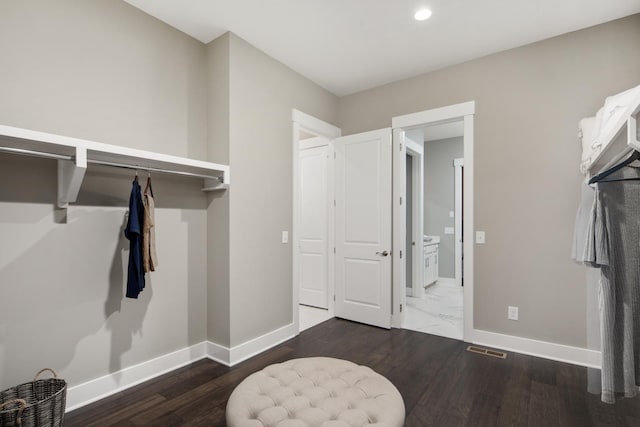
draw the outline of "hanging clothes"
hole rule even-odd
[[[640,383],[640,217],[640,180],[622,180],[612,182],[598,182],[596,191],[594,207],[588,235],[588,249],[585,261],[600,268],[600,313],[602,361],[601,376],[602,389],[601,398],[603,402],[615,403],[616,393],[622,393],[626,397],[632,397],[638,394]],[[640,179],[640,170],[626,168],[618,173],[617,179]]]
[[[144,289],[145,283],[142,259],[142,237],[144,209],[140,186],[137,175],[133,182],[129,204],[129,213],[127,225],[124,231],[125,236],[130,242],[128,273],[126,297],[131,298],[138,298],[139,293]]]
[[[576,216],[572,254],[572,258],[579,263],[592,267],[598,267],[593,265],[594,255],[594,219],[595,189],[585,182],[582,186],[580,204]],[[586,339],[587,349],[600,352],[601,348],[600,313],[600,270],[596,268],[589,268],[586,273]],[[602,389],[601,382],[601,369],[587,368],[587,380],[588,392],[594,394],[601,394]]]
[[[143,195],[144,211],[142,252],[144,272],[154,271],[158,265],[155,243],[155,204],[151,182],[151,177],[149,176]]]
[[[581,201],[576,216],[574,228],[574,237],[571,258],[578,262],[589,264],[588,260],[590,256],[590,250],[588,242],[594,241],[589,238],[590,227],[592,222],[593,211],[595,199],[595,189],[583,182],[581,193]]]

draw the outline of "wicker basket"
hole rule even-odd
[[[34,380],[0,392],[0,427],[59,427],[63,425],[64,420],[67,385],[65,381],[57,378],[56,372],[48,367],[40,371],[35,375]],[[39,379],[40,374],[49,370],[55,378]]]

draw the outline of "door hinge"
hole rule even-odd
[[[336,207],[336,201],[334,198],[334,207]]]
[[[399,144],[399,150],[402,151],[402,144]]]
[[[402,259],[402,250],[400,250],[399,255],[400,255],[400,259]]]
[[[400,312],[404,311],[403,310],[403,306],[404,305],[400,304]]]
[[[403,200],[401,196],[400,199],[400,205],[402,205]]]
[[[336,296],[334,293],[333,298],[334,303],[336,300]]]
[[[333,248],[333,253],[336,254],[336,247]]]
[[[332,153],[334,154],[334,159],[336,159],[336,152]]]

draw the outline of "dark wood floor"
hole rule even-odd
[[[459,341],[405,330],[384,330],[342,320],[332,319],[301,334],[297,337],[230,369],[211,360],[203,360],[67,414],[65,426],[183,426],[224,426],[226,401],[234,387],[249,374],[270,364],[298,357],[327,356],[345,359],[371,367],[392,381],[403,395],[407,413],[406,426],[640,426],[640,398],[623,399],[614,405],[603,404],[596,395],[587,394],[586,368],[513,353],[503,360],[467,352],[465,344]]]

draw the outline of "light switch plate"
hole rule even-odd
[[[450,218],[454,218],[455,216],[455,215],[454,211],[449,211],[449,216]]]
[[[515,320],[515,321],[519,320],[519,308],[515,306],[508,306],[508,311],[507,316],[509,320]]]
[[[288,231],[282,231],[282,243],[288,243]]]
[[[444,234],[454,234],[454,227],[445,227],[444,230]]]
[[[485,232],[483,231],[476,231],[476,243],[479,244],[485,244]]]

